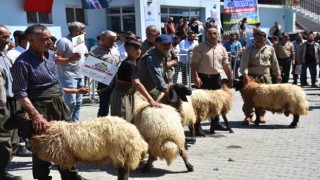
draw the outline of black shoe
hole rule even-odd
[[[312,84],[311,88],[318,88],[320,87],[315,84]]]
[[[23,179],[19,176],[15,176],[11,174],[6,171],[2,172],[0,172],[0,180],[21,180]]]
[[[31,157],[32,156],[32,152],[28,150],[25,146],[19,146],[17,151],[15,155],[21,157]]]
[[[301,83],[301,87],[307,86],[311,86],[307,83]]]

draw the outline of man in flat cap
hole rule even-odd
[[[276,78],[277,83],[281,83],[282,79],[280,73],[278,62],[275,51],[273,47],[265,44],[266,36],[265,32],[259,30],[254,33],[254,38],[255,44],[247,48],[243,51],[240,63],[240,73],[242,74],[244,83],[245,85],[248,81],[250,76],[254,78],[261,83],[272,84],[270,73],[270,69],[271,69]],[[242,108],[245,115],[246,116],[243,123],[247,126],[253,122],[252,118],[254,112],[253,107],[245,103],[244,103]],[[265,111],[258,112],[260,119],[260,123],[265,123],[264,117]]]
[[[285,33],[282,33],[282,40],[278,42],[273,46],[275,50],[279,65],[281,68],[282,83],[288,83],[290,74],[291,64],[294,64],[295,60],[295,53],[294,46],[290,41],[290,39],[289,34]]]
[[[159,35],[155,40],[155,48],[151,49],[144,54],[141,58],[138,63],[139,78],[141,82],[155,100],[160,93],[160,92],[164,92],[167,96],[169,94],[169,90],[167,85],[169,81],[166,75],[167,69],[177,64],[177,61],[171,61],[170,57],[170,52],[172,40],[171,36],[167,35]]]

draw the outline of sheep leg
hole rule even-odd
[[[260,120],[260,111],[262,110],[259,109],[255,109],[256,119],[254,122],[255,126],[259,126]]]
[[[194,123],[193,125],[189,125],[188,127],[190,132],[191,137],[190,138],[186,138],[186,143],[195,144],[196,143],[195,132]]]
[[[149,172],[152,167],[153,162],[157,159],[157,157],[149,153],[149,157],[147,162],[145,166],[143,167],[141,172],[144,173],[145,173]]]
[[[205,137],[206,135],[203,130],[202,130],[200,121],[197,121],[194,126],[195,130],[195,134],[196,136],[200,136]]]
[[[224,121],[227,128],[230,133],[234,133],[234,132],[231,128],[229,124],[229,122],[226,116],[227,115],[222,115]]]
[[[118,180],[128,180],[129,174],[129,169],[127,168],[118,168]]]
[[[293,115],[293,120],[289,127],[290,128],[296,128],[299,121],[299,115]]]
[[[183,160],[188,171],[189,172],[193,172],[194,171],[193,167],[188,161],[188,157],[186,151],[184,149],[180,149],[179,152],[179,153]]]

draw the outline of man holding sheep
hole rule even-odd
[[[223,46],[219,46],[218,43],[219,34],[217,29],[214,27],[209,27],[206,32],[206,42],[201,43],[193,49],[192,64],[192,69],[194,77],[194,81],[197,88],[215,90],[221,88],[221,77],[220,73],[224,70],[228,78],[228,87],[230,88],[233,86],[232,73],[228,59],[228,55],[226,50]],[[210,133],[214,133],[214,130],[227,130],[227,128],[221,124],[220,125],[219,119],[219,115],[213,119],[211,121]],[[205,133],[201,129],[201,125],[199,121],[195,125],[195,131],[196,135],[201,136],[205,136]]]
[[[159,35],[155,40],[155,47],[146,52],[141,58],[138,63],[139,78],[142,83],[153,98],[153,99],[157,99],[158,95],[162,92],[169,96],[169,90],[168,85],[169,79],[166,73],[168,68],[172,67],[178,63],[172,59],[171,52],[171,48],[172,38],[167,35]]]
[[[25,32],[29,42],[30,48],[19,56],[12,67],[12,71],[13,84],[12,89],[15,97],[26,111],[31,115],[33,128],[36,134],[41,134],[46,129],[47,120],[67,120],[71,121],[70,115],[61,95],[61,88],[58,83],[58,77],[57,68],[55,62],[55,56],[53,52],[49,50],[52,44],[50,31],[47,27],[39,24],[36,24],[28,27]],[[34,153],[32,159],[33,163],[32,168],[33,172],[33,176],[35,179],[48,180],[53,177],[49,176],[51,163],[41,160]],[[83,179],[74,169],[62,170],[58,167],[62,179]]]
[[[244,50],[241,57],[240,66],[240,72],[242,75],[244,84],[247,84],[249,80],[249,76],[251,76],[261,83],[272,84],[270,73],[270,69],[271,69],[276,78],[277,83],[282,83],[282,79],[275,51],[273,47],[265,44],[266,37],[266,33],[262,31],[256,31],[254,34],[254,38],[255,42],[254,45],[250,46]],[[246,116],[244,120],[243,124],[248,125],[253,123],[252,116],[253,118],[254,111],[252,106],[244,103],[242,108],[245,115]],[[260,123],[265,123],[264,114],[265,116],[265,110],[258,113],[260,117]]]

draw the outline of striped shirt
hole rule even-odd
[[[25,52],[20,55],[15,62],[11,70],[12,75],[13,79],[13,92],[16,99],[19,99],[24,97],[28,97],[28,91],[35,89],[44,87],[52,85],[58,83],[58,79],[57,68],[55,62],[55,57],[53,52],[51,51],[45,53],[45,57],[40,56],[34,51],[30,48]]]

